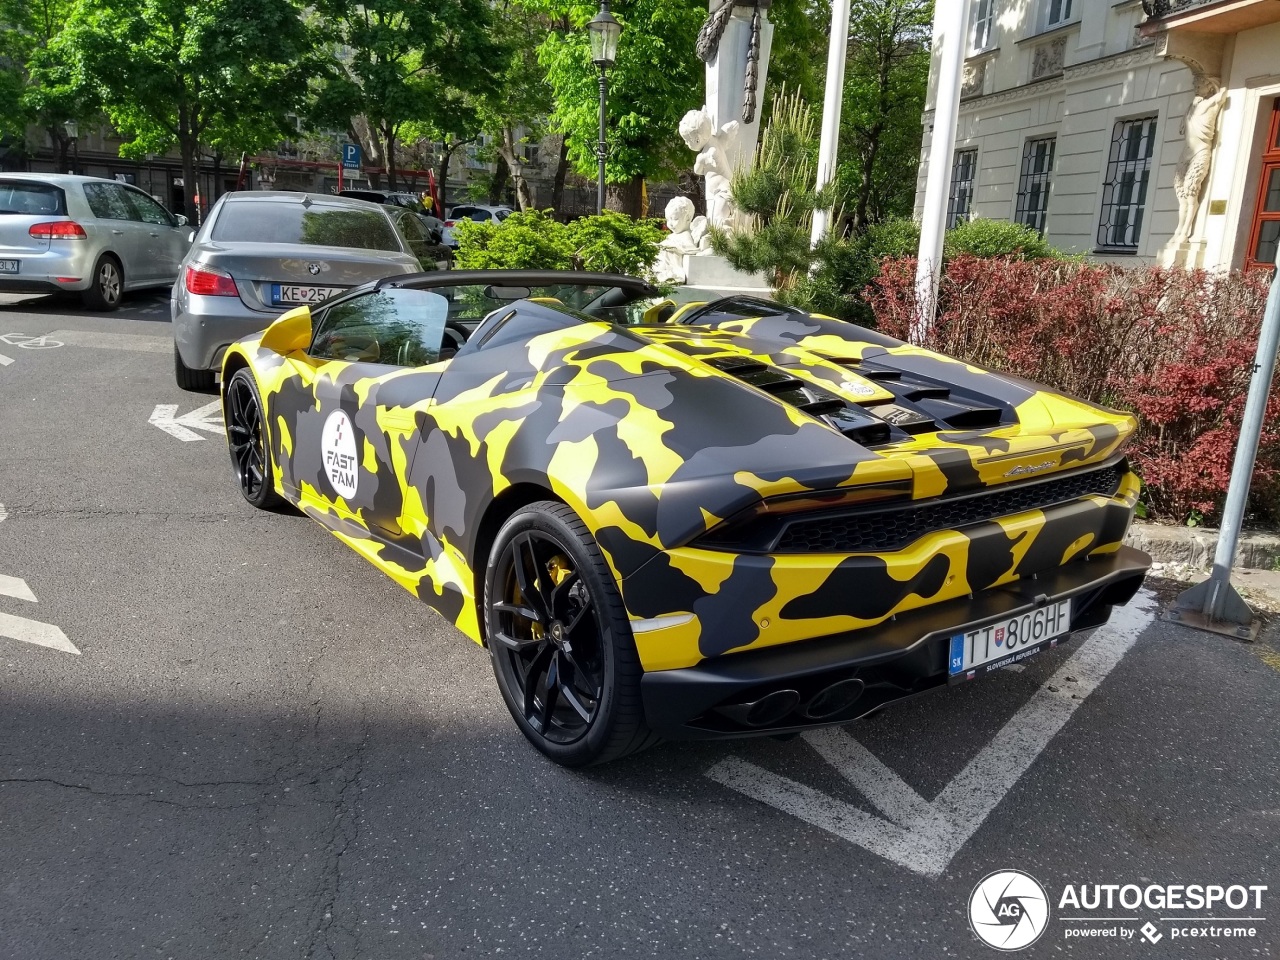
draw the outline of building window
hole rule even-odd
[[[994,17],[994,0],[975,0],[973,14],[972,45],[971,53],[980,53],[992,47],[992,40]]]
[[[972,203],[976,166],[977,148],[958,150],[955,154],[950,184],[946,227],[950,229],[969,219]]]
[[[1117,122],[1114,128],[1102,200],[1102,207],[1097,239],[1099,247],[1113,250],[1136,251],[1138,247],[1148,190],[1156,130],[1156,116]]]
[[[1072,18],[1073,0],[1048,0],[1047,27],[1052,28],[1069,22]]]
[[[1017,197],[1016,214],[1017,222],[1034,229],[1042,235],[1045,231],[1047,212],[1056,145],[1055,136],[1028,140],[1024,147]]]
[[[1280,261],[1277,255],[1280,250],[1280,98],[1276,98],[1273,106],[1268,137],[1263,151],[1259,195],[1255,211],[1246,258],[1246,267],[1269,267]]]

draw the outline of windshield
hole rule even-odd
[[[402,247],[388,218],[379,211],[357,209],[344,205],[309,204],[269,201],[238,201],[225,204],[213,227],[210,239],[217,241],[315,245],[402,252]]]
[[[0,215],[37,215],[66,216],[65,196],[62,190],[49,184],[11,180],[0,180]]]
[[[463,284],[430,288],[449,301],[449,319],[460,321],[479,321],[496,309],[519,299],[546,300],[595,319],[626,325],[643,323],[645,310],[662,301],[661,297],[653,296],[640,291],[597,283],[572,283],[563,282],[540,285]]]

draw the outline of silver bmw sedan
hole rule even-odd
[[[171,304],[175,350],[175,376],[179,386],[188,390],[212,390],[226,348],[236,340],[266,328],[280,313],[298,305],[318,303],[351,287],[387,276],[418,273],[422,267],[381,206],[361,200],[321,194],[252,191],[225,194],[214,206],[198,232],[172,290]]]

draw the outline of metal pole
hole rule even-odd
[[[830,34],[820,143],[817,167],[816,190],[821,191],[833,178],[836,165],[850,16],[850,0],[834,0],[832,7],[832,24]],[[811,243],[815,247],[828,228],[831,214],[830,209],[814,210],[811,233]]]
[[[1225,598],[1221,585],[1228,584],[1243,519],[1270,388],[1280,344],[1280,270],[1273,278],[1264,315],[1239,441],[1235,455],[1211,577],[1216,586],[1205,600],[1204,613],[1213,620],[1221,619]]]
[[[597,146],[598,166],[597,213],[603,213],[605,208],[605,195],[606,161],[608,148],[606,134],[607,71],[602,65],[599,69],[599,138]]]
[[[964,0],[949,0],[936,6],[937,23],[942,29],[934,35],[935,44],[941,42],[938,78],[935,93],[935,107],[922,218],[916,282],[917,311],[910,338],[913,343],[921,343],[933,327],[937,290],[941,267],[948,191],[958,118],[959,95],[962,84],[963,56],[967,42],[967,16],[969,3]]]

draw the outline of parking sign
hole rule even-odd
[[[359,169],[361,165],[361,148],[359,144],[343,143],[343,157],[342,164],[344,168],[351,169]]]

